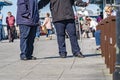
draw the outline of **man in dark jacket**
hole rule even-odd
[[[59,53],[60,57],[65,58],[66,58],[67,54],[65,42],[65,30],[66,30],[70,38],[70,41],[71,43],[73,56],[78,57],[82,57],[82,58],[84,57],[81,52],[80,49],[79,45],[78,45],[76,33],[75,23],[74,16],[74,12],[72,7],[74,4],[78,6],[87,6],[88,3],[84,2],[81,0],[40,0],[38,4],[38,8],[40,9],[47,5],[50,1],[50,9],[52,14],[53,22],[55,26],[57,34],[57,38],[59,49]]]
[[[37,25],[38,27],[39,18],[38,5],[37,0],[18,0],[17,3],[17,25],[19,26],[20,30],[20,48],[21,52],[20,56],[21,60],[35,60],[36,58],[37,57],[33,57],[32,54],[33,54],[33,50],[34,46],[33,47],[34,40],[36,33]]]

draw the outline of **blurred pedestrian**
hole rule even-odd
[[[54,25],[55,25],[56,30],[57,34],[57,38],[59,49],[59,54],[61,58],[66,58],[67,54],[66,48],[65,37],[65,31],[67,31],[68,35],[69,35],[72,48],[72,50],[73,56],[78,57],[82,57],[82,58],[84,57],[80,50],[80,48],[78,44],[76,33],[75,21],[75,17],[73,16],[75,16],[73,10],[73,6],[74,4],[78,6],[84,6],[84,7],[88,5],[88,3],[84,2],[81,0],[40,0],[39,3],[39,9],[43,8],[45,6],[50,2],[50,7],[52,15]]]
[[[89,17],[87,16],[86,15],[83,21],[82,29],[83,31],[82,30],[83,33],[82,35],[85,39],[86,37],[89,38],[91,37],[89,35],[90,29]]]
[[[46,17],[43,23],[43,27],[46,27],[47,31],[46,36],[46,40],[50,40],[49,39],[51,40],[52,38],[52,34],[51,36],[52,32],[52,26],[51,22],[50,13],[46,13]]]
[[[36,34],[36,38],[39,42],[40,32],[40,26],[37,26]]]
[[[7,29],[9,42],[14,42],[15,34],[15,18],[12,14],[11,12],[6,13],[9,15],[6,17]]]
[[[101,46],[101,39],[100,38],[101,34],[101,30],[97,30],[97,26],[96,25],[96,30],[94,34],[95,36],[96,46],[97,46],[96,50],[100,50],[101,49],[100,44]],[[101,12],[99,16],[98,15],[97,19],[98,25],[100,21],[101,22],[103,19],[103,12]]]
[[[3,38],[3,28],[2,23],[3,15],[0,10],[0,42]]]
[[[97,21],[93,19],[88,20],[90,21],[90,29],[92,33],[92,36],[95,37],[96,26],[98,25]]]
[[[19,26],[20,32],[20,48],[21,52],[20,56],[21,60],[36,60],[36,57],[32,56],[33,55],[34,45],[33,46],[34,42],[34,38],[35,40],[37,26],[39,26],[39,18],[38,5],[37,0],[18,0],[17,3],[17,25]]]

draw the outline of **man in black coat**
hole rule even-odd
[[[53,22],[55,26],[57,34],[57,38],[59,49],[59,53],[60,57],[65,58],[66,58],[67,54],[65,40],[65,31],[67,31],[68,35],[69,35],[72,49],[73,56],[78,57],[82,57],[82,58],[84,57],[81,52],[80,49],[79,45],[78,44],[76,33],[75,21],[74,16],[73,5],[80,6],[84,6],[84,7],[88,5],[88,3],[84,2],[81,0],[40,0],[38,4],[38,8],[40,9],[47,5],[50,1],[50,8],[53,20]]]

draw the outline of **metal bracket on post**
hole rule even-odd
[[[82,50],[82,37],[81,33],[82,33],[80,28],[80,24],[78,12],[76,6],[74,4],[74,9],[77,17],[78,17],[77,21],[78,21],[77,29],[78,27],[78,33],[77,33],[79,37],[78,37],[81,44],[80,46],[81,48],[81,52]]]

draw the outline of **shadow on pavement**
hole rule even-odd
[[[37,58],[38,61],[39,59],[57,59],[60,58],[62,59],[60,56],[43,57],[43,58]],[[72,55],[68,55],[66,58],[72,58],[73,56]],[[64,59],[64,58],[63,58]]]
[[[57,59],[59,58],[63,59],[59,56],[51,56],[49,57],[37,58],[37,60],[42,59]],[[102,54],[86,54],[83,56],[87,57],[100,56]],[[74,58],[73,55],[69,55],[65,58]]]
[[[86,54],[83,56],[88,57],[99,56],[102,54]]]

